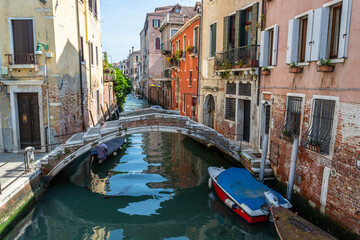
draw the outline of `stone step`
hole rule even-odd
[[[260,158],[256,158],[258,159],[251,160],[251,165],[255,168],[260,168],[261,160]],[[271,168],[271,162],[268,160],[266,160],[266,162],[265,167],[267,168]]]
[[[119,119],[114,121],[110,121],[106,122],[103,124],[101,129],[100,130],[100,134],[102,135],[117,131],[119,131],[120,123]]]
[[[66,147],[71,147],[80,146],[84,144],[84,139],[85,133],[78,133],[74,135],[71,138],[66,141],[65,146]]]
[[[101,127],[91,127],[93,128],[89,128],[84,137],[84,140],[87,141],[91,141],[97,139],[101,137],[101,131],[100,133]]]
[[[260,172],[260,168],[256,168],[252,167],[251,170],[253,173],[259,173]],[[270,168],[265,168],[265,174],[272,174],[273,170]]]

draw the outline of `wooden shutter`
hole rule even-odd
[[[305,55],[305,62],[309,62],[311,59],[311,53],[312,39],[313,21],[314,17],[314,13],[312,10],[310,13],[309,11],[308,18],[307,27],[306,38]]]
[[[276,25],[274,26],[273,35],[273,46],[272,61],[271,65],[275,66],[276,64],[277,66],[277,60],[278,44],[279,27],[280,26]]]
[[[257,45],[257,36],[258,32],[256,24],[258,23],[259,8],[259,4],[257,1],[252,7],[252,16],[251,33],[255,36],[251,38],[251,45]]]
[[[289,21],[288,32],[287,51],[286,63],[289,64],[290,64],[293,62],[297,62],[298,49],[299,31],[299,19],[292,19]]]
[[[262,31],[260,37],[260,53],[259,66],[262,67],[267,66],[269,65],[268,60],[268,56],[269,32],[267,31]]]
[[[216,50],[216,41],[217,33],[216,35],[217,27],[217,23],[213,23],[215,24],[211,25],[211,49],[210,56],[213,57],[215,56]]]
[[[329,13],[329,8],[317,8],[319,9],[315,9],[314,13],[313,26],[312,34],[311,55],[311,61],[317,61],[321,58],[325,59],[326,57],[327,40],[328,36]]]
[[[339,47],[338,58],[345,58],[347,57],[347,53],[349,36],[349,32],[351,16],[351,10],[352,0],[343,0],[343,3],[341,17],[340,33],[339,40]]]
[[[229,16],[225,16],[227,17],[224,17],[224,21],[223,36],[223,51],[224,51],[228,50],[229,36],[229,32],[230,28],[229,30],[230,17]]]
[[[236,12],[235,21],[235,48],[238,48],[239,46],[239,39],[240,35],[239,37],[240,31],[240,11],[238,11]]]
[[[246,22],[246,12],[245,10],[241,10],[240,13],[240,17],[239,34],[239,47],[245,46],[246,38],[245,40],[246,36],[246,32],[245,30]]]

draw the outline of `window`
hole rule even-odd
[[[183,38],[183,58],[187,57],[186,56],[186,35],[184,35]]]
[[[210,57],[214,57],[216,53],[216,35],[217,27],[217,23],[215,23],[210,26]]]
[[[252,12],[253,8],[252,7],[247,9],[246,10],[246,26],[251,26],[252,24]],[[245,45],[250,46],[251,44],[251,39],[252,29],[250,28],[244,33],[246,34],[245,41]]]
[[[275,26],[271,28],[261,32],[260,54],[259,63],[260,67],[269,66],[275,66],[277,63],[277,53],[278,33],[278,25],[275,25]]]
[[[300,134],[301,115],[302,111],[302,97],[289,96],[287,99],[287,106],[285,116],[285,120],[283,129],[281,129],[282,133],[281,134],[282,137],[288,137],[299,136]]]
[[[226,98],[225,111],[225,119],[233,121],[235,121],[235,113],[236,103],[236,99],[234,98]]]
[[[91,65],[95,64],[94,63],[94,59],[93,48],[93,43],[90,43],[90,51]]]
[[[231,15],[233,16],[228,16],[224,18],[224,50],[227,50],[235,48],[235,33],[236,29],[235,24],[236,15]]]
[[[180,8],[176,8],[175,11],[175,13],[180,13]]]
[[[236,83],[226,83],[226,94],[231,94],[235,95],[236,93]]]
[[[97,19],[98,18],[97,13],[98,15],[97,4],[97,0],[93,0],[94,2],[94,17]]]
[[[155,28],[159,28],[160,26],[160,20],[158,19],[153,19],[153,27]]]
[[[243,96],[251,96],[251,84],[249,83],[239,83],[239,88],[238,95]]]
[[[34,47],[33,20],[11,20],[12,26],[13,48],[13,56],[12,62],[16,64],[35,64]]]
[[[83,38],[84,37],[80,36],[80,51],[81,61],[84,62],[85,62],[84,57],[84,51]]]
[[[89,9],[92,13],[93,9],[93,0],[90,0],[88,1]]]
[[[176,51],[175,52],[178,50],[180,50],[180,40],[177,40],[176,45]]]
[[[161,38],[157,37],[155,39],[155,48],[156,50],[160,50],[161,46],[160,39]]]
[[[140,61],[139,60],[137,55],[136,58],[136,62]]]
[[[341,20],[342,4],[341,4],[331,8],[330,15],[329,30],[329,34],[330,48],[329,50],[330,54],[330,58],[338,58],[339,45],[340,31]]]
[[[98,55],[98,47],[96,47],[96,65],[99,66]]]
[[[305,62],[306,58],[305,60],[306,43],[307,44],[306,40],[307,30],[308,17],[307,16],[300,19],[299,37],[298,52],[299,59],[298,57],[298,62]]]
[[[199,43],[199,27],[195,27],[194,30],[194,34],[193,32],[194,37],[194,41],[193,39],[194,45],[194,53],[196,54],[198,53]]]
[[[312,122],[304,137],[302,142],[304,147],[313,151],[320,153],[324,155],[330,155],[330,148],[332,137],[334,119],[335,107],[335,100],[319,99],[314,99],[313,102],[312,113],[311,120]]]
[[[171,29],[170,32],[170,38],[172,38],[178,31],[178,29]]]
[[[194,71],[190,70],[190,75],[189,82],[189,86],[192,86],[193,76],[193,72]]]

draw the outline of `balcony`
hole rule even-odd
[[[35,55],[31,53],[27,53],[25,54],[6,54],[4,55],[8,57],[8,61],[9,65],[20,64],[35,64]]]
[[[167,61],[166,67],[167,69],[171,68],[169,69],[179,70],[180,68],[180,60],[179,60],[175,58],[168,58]]]
[[[171,53],[171,49],[169,49],[168,45],[171,45],[169,44],[165,44],[164,42],[162,43],[161,44],[161,51],[163,55],[169,55]]]
[[[215,59],[216,59],[215,64],[215,70],[235,69],[248,68],[258,67],[259,61],[259,45],[251,45],[249,46],[245,46],[228,50],[225,51],[221,53],[217,53]]]
[[[172,13],[168,13],[164,18],[162,21],[160,25],[160,29],[162,29],[165,25],[170,24],[184,24],[185,22],[184,20],[184,16],[180,14]]]

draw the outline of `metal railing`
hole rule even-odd
[[[4,55],[8,57],[8,61],[9,65],[18,64],[35,64],[35,54],[31,53],[25,53],[23,54],[6,54]]]
[[[169,60],[168,60],[166,64],[166,67],[169,68],[176,68],[180,67],[180,61],[174,58],[173,58]]]
[[[237,48],[230,49],[223,52],[217,53],[216,54],[215,68],[218,70],[225,69],[232,69],[237,68],[238,65],[240,67],[238,68],[245,67],[258,67],[259,53],[259,45],[248,45],[250,46],[245,46]]]

